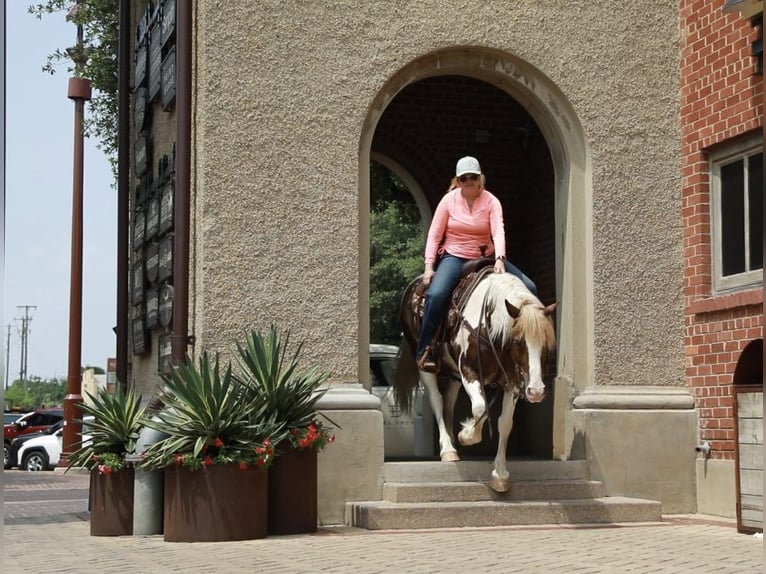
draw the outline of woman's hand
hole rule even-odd
[[[494,267],[494,272],[497,273],[502,273],[506,271],[505,265],[503,260],[498,258],[495,262]]]
[[[433,265],[427,262],[423,275],[422,282],[424,286],[428,286],[430,283],[435,272],[434,273]]]

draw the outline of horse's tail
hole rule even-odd
[[[405,412],[410,412],[412,407],[414,394],[418,384],[419,378],[417,366],[413,351],[409,343],[404,339],[400,345],[400,352],[394,379],[394,397],[398,406]]]
[[[416,312],[417,304],[417,289],[420,283],[421,277],[418,277],[406,287],[400,303],[400,322],[403,336],[400,346],[400,352],[394,379],[394,396],[399,407],[408,413],[411,409],[419,378],[414,352],[420,327],[420,322]]]

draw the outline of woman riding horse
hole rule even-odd
[[[422,281],[428,288],[425,301],[424,314],[416,354],[417,365],[421,371],[434,373],[437,369],[432,340],[441,321],[447,302],[460,278],[460,271],[464,262],[486,256],[495,256],[494,270],[498,273],[506,271],[520,278],[532,293],[536,295],[536,286],[528,277],[506,259],[506,248],[502,207],[498,199],[485,188],[485,180],[478,159],[466,155],[457,162],[456,173],[446,194],[438,204],[428,233],[425,255],[425,268]]]

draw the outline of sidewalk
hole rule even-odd
[[[694,520],[671,521],[663,525],[619,526],[604,528],[501,528],[469,530],[370,532],[347,529],[321,529],[317,534],[276,537],[244,542],[184,544],[164,542],[161,536],[109,538],[89,536],[88,521],[5,526],[3,571],[9,573],[130,572],[153,573],[178,572],[220,573],[239,572],[294,573],[322,572],[363,574],[384,572],[441,573],[636,573],[755,574],[763,571],[763,544],[729,526],[709,524]]]
[[[6,479],[6,523],[4,529],[3,573],[100,573],[123,572],[158,573],[172,572],[215,573],[256,572],[284,574],[317,572],[361,574],[385,572],[400,573],[577,573],[640,573],[751,574],[763,572],[763,541],[736,531],[733,521],[701,516],[669,516],[661,523],[579,527],[561,526],[371,532],[344,527],[322,528],[316,534],[274,537],[256,541],[188,544],[164,542],[161,536],[123,537],[90,537],[87,519],[87,499],[79,498],[82,510],[65,509],[77,498],[48,499],[48,504],[58,504],[58,514],[28,512],[23,516],[18,512],[28,505],[34,510],[36,498],[47,488],[43,485],[8,484]],[[72,495],[77,489],[87,497],[87,482],[81,476],[65,487]],[[19,501],[22,491],[30,495],[27,503]],[[42,497],[36,507],[46,506]],[[9,495],[18,500],[8,504]]]

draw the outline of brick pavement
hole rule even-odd
[[[121,537],[90,537],[86,506],[70,511],[63,506],[70,501],[51,496],[48,516],[8,515],[9,506],[17,511],[25,504],[18,500],[7,505],[4,533],[3,572],[22,573],[197,572],[201,573],[258,572],[281,574],[315,572],[364,574],[384,572],[431,573],[558,573],[577,574],[636,573],[755,574],[763,571],[763,542],[737,532],[732,522],[698,517],[667,517],[663,523],[614,525],[606,527],[517,527],[369,532],[344,527],[320,529],[317,534],[275,537],[246,542],[184,544],[164,542],[161,536]],[[45,500],[31,501],[35,493],[45,491],[46,486],[40,482],[29,487],[5,485],[6,497],[24,490],[32,494],[28,504],[43,508]],[[81,476],[73,491],[87,487]]]

